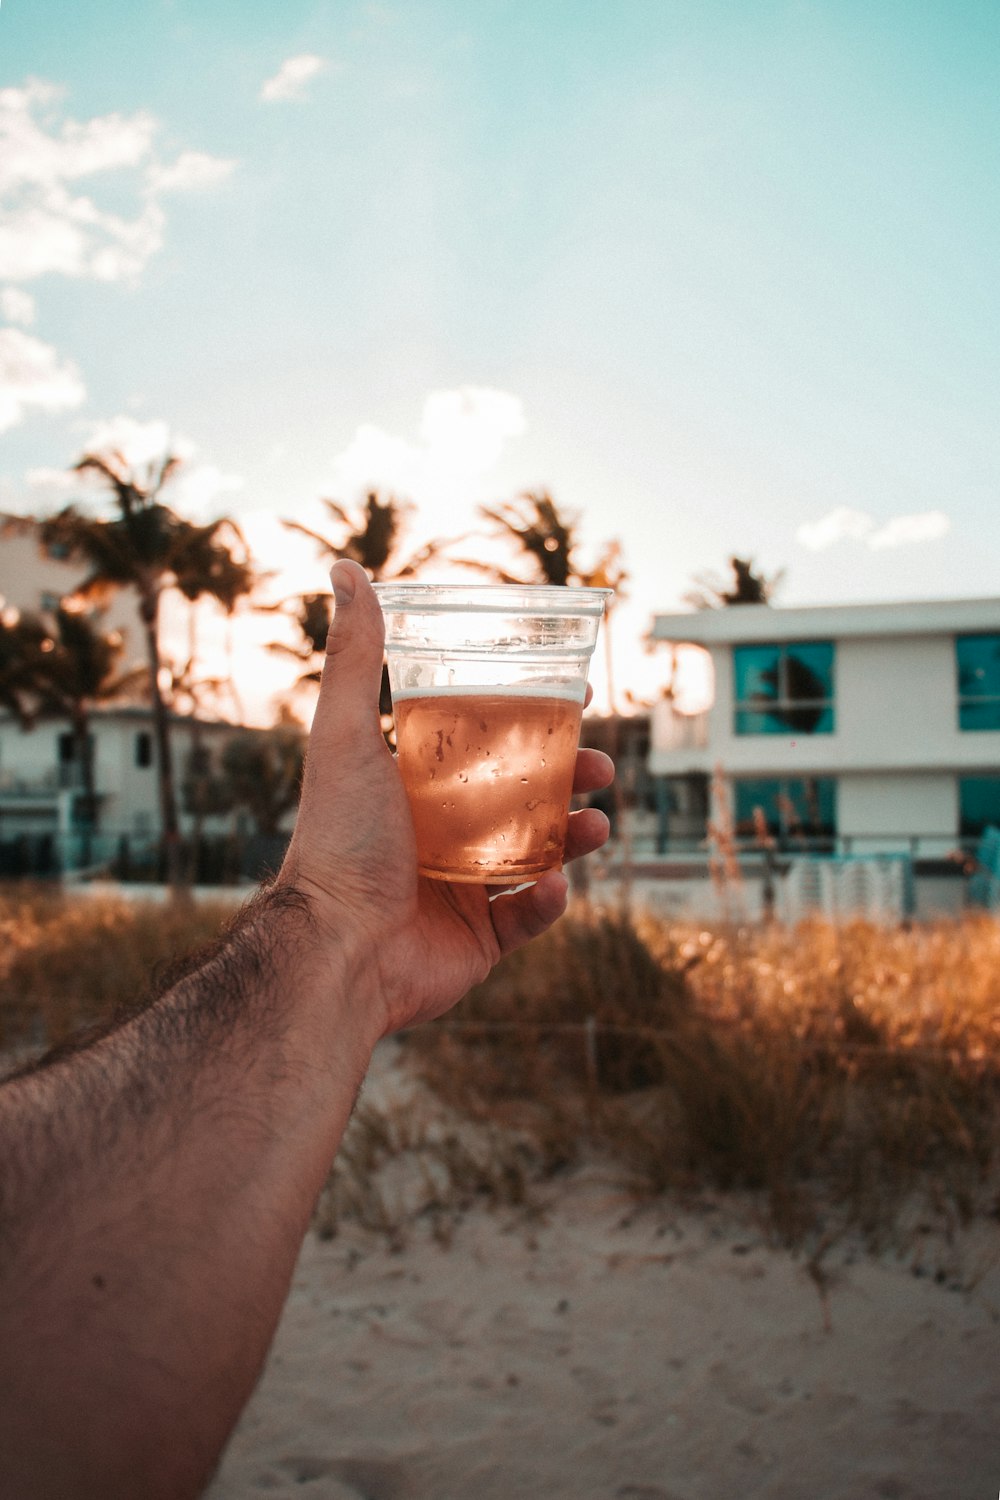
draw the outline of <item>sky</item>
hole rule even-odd
[[[6,0],[0,8],[0,509],[41,514],[80,494],[66,469],[87,447],[115,443],[137,457],[166,442],[188,458],[174,502],[197,519],[232,514],[287,587],[323,587],[310,544],[281,528],[281,517],[323,527],[322,496],[353,506],[370,486],[414,501],[411,541],[483,529],[476,508],[544,488],[577,523],[583,564],[618,538],[629,578],[613,627],[616,687],[648,698],[663,688],[668,661],[641,648],[654,612],[678,609],[696,574],[725,574],[730,555],[751,556],[764,574],[784,573],[776,601],[797,604],[1000,594],[1000,6],[990,0],[376,0],[101,1],[60,9]],[[248,688],[253,701],[276,690],[281,661],[256,657]],[[230,631],[245,669],[262,623],[242,616]]]

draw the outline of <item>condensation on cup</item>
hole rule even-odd
[[[386,648],[395,722],[398,763],[412,813],[420,873],[441,880],[498,885],[521,884],[562,863],[588,669],[609,590],[542,586],[385,584],[375,586],[386,621]]]

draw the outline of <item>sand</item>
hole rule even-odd
[[[419,1221],[409,1228],[402,1251],[350,1224],[328,1242],[309,1235],[265,1372],[208,1493],[211,1500],[304,1496],[327,1500],[718,1500],[990,1500],[1000,1492],[1000,1230],[987,1223],[951,1245],[937,1239],[877,1258],[842,1243],[824,1257],[819,1278],[803,1258],[775,1248],[724,1198],[682,1208],[666,1200],[638,1209],[607,1173],[592,1169],[541,1190],[535,1212],[476,1209],[464,1215],[444,1245]]]

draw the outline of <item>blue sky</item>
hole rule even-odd
[[[308,549],[279,534],[277,515],[316,521],[319,495],[355,501],[369,482],[410,494],[419,503],[414,536],[474,525],[474,505],[544,486],[580,521],[586,551],[619,536],[631,580],[617,631],[625,676],[647,691],[658,669],[632,657],[653,610],[676,607],[694,575],[739,552],[786,576],[779,600],[789,603],[998,593],[1000,542],[1000,7],[991,1],[703,0],[589,4],[564,0],[412,0],[408,3],[109,1],[59,9],[3,0],[0,36],[0,508],[37,511],[63,501],[58,475],[94,437],[169,434],[189,452],[189,507],[240,514],[268,557],[311,568]]]

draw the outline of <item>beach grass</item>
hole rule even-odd
[[[113,896],[92,898],[66,895],[56,887],[32,883],[0,885],[0,1052],[34,1052],[66,1042],[84,1028],[109,1020],[118,1010],[135,1002],[145,992],[159,968],[217,936],[224,922],[232,916],[233,904],[185,901],[158,903]]]
[[[741,1195],[776,1242],[816,1248],[853,1229],[875,1249],[930,1227],[950,1233],[976,1218],[1000,1217],[1000,924],[986,915],[910,926],[827,923],[699,928],[579,902],[549,934],[508,958],[446,1018],[403,1035],[401,1050],[410,1076],[421,1080],[420,1100],[359,1107],[317,1211],[317,1229],[331,1235],[346,1216],[399,1240],[414,1215],[428,1216],[439,1237],[472,1201],[525,1205],[533,1182],[594,1161],[605,1161],[638,1200],[668,1192],[690,1200],[705,1192]],[[70,899],[48,888],[0,887],[0,1047],[11,1055],[59,1043],[135,1000],[156,968],[218,934],[232,907]],[[392,1163],[410,1167],[406,1185]]]
[[[948,1231],[981,1215],[1000,1215],[1000,925],[986,916],[904,928],[829,922],[700,931],[621,911],[579,908],[538,943],[510,957],[453,1014],[411,1036],[409,1045],[434,1092],[457,1112],[529,1133],[550,1172],[602,1155],[624,1172],[637,1196],[717,1190],[751,1194],[770,1233],[781,1243],[814,1245],[847,1229],[859,1230],[874,1248],[928,1223]]]

